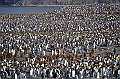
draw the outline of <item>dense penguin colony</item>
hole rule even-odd
[[[120,77],[120,51],[116,51],[116,47],[120,47],[120,3],[115,3],[117,4],[91,4],[75,6],[64,6],[59,9],[60,10],[55,10],[52,12],[48,12],[37,14],[20,14],[0,15],[0,79],[2,79],[10,77],[13,79],[19,79],[40,78],[63,78],[68,79],[72,78],[76,79],[89,78],[98,78],[96,79],[103,78],[110,79],[115,78],[119,79]],[[109,49],[111,51],[106,51]],[[108,48],[112,47],[112,49]]]

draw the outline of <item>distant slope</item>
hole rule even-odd
[[[5,1],[4,0],[0,0],[0,5],[5,5]]]
[[[116,3],[120,2],[120,0],[0,0],[0,5],[16,5],[23,6],[36,5],[62,5],[66,4],[73,5],[84,4],[88,3],[86,4],[97,3]]]

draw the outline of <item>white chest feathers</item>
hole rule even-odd
[[[72,77],[75,77],[75,70],[72,70]]]

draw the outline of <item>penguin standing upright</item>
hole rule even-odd
[[[70,74],[68,70],[66,73],[66,79],[69,79],[70,78]]]
[[[107,76],[108,79],[112,79],[113,75],[112,77],[113,73],[112,75],[112,70],[113,69],[109,68]]]
[[[15,72],[15,79],[17,79],[17,74]]]
[[[97,78],[97,69],[98,68],[94,67],[93,77],[96,78]]]
[[[26,79],[26,74],[27,73],[23,72],[23,79]]]
[[[75,78],[75,71],[76,70],[72,69],[72,78]]]
[[[46,75],[44,67],[41,73],[41,75],[42,79],[45,79],[45,73]]]
[[[30,76],[34,75],[33,74],[33,68],[31,66],[30,71]]]
[[[84,74],[83,76],[84,72],[83,74],[84,70],[84,68],[81,68],[80,72],[81,74],[81,78],[83,78]]]
[[[22,70],[20,73],[20,79],[24,79],[23,76],[24,78]]]
[[[50,76],[50,72],[49,67],[46,71],[46,75],[48,79]]]
[[[38,73],[37,68],[35,68],[34,73],[34,77],[37,78],[38,78]]]
[[[69,79],[71,75],[71,70],[69,66],[68,69],[66,72],[66,79]]]
[[[97,67],[97,79],[101,78],[100,77],[99,67],[98,69]]]
[[[53,76],[53,75],[52,72],[53,74],[53,69],[51,67],[50,70],[50,78],[54,77]]]
[[[107,78],[107,67],[106,65],[103,69],[103,77],[106,78]]]
[[[45,75],[43,71],[41,74],[41,78],[44,79],[45,77]]]
[[[15,70],[14,72],[13,70],[11,75],[12,79],[15,79],[15,75],[16,77],[15,73],[16,75]]]
[[[53,78],[56,79],[57,77],[57,73],[54,68],[53,73]]]
[[[61,74],[60,73],[60,69],[58,67],[57,70],[56,70],[58,78],[60,78]]]
[[[117,78],[120,79],[120,68],[118,68]]]
[[[78,75],[76,73],[75,78],[76,79],[78,79]]]
[[[116,53],[116,49],[114,47],[112,50],[113,55],[117,54]]]
[[[1,78],[1,79],[5,79],[4,71],[2,69],[0,74]]]

